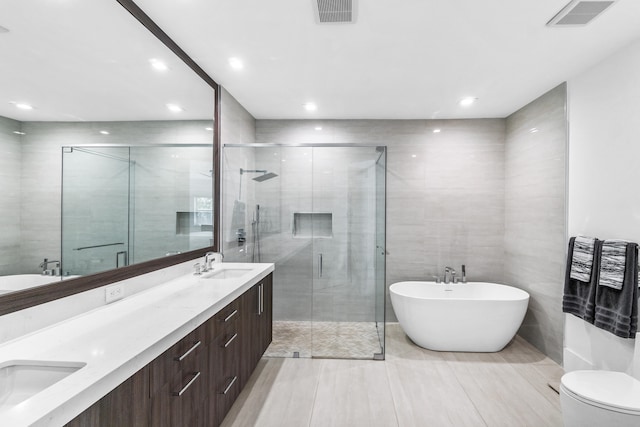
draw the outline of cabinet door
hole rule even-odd
[[[258,358],[256,358],[258,342],[260,338],[258,318],[259,306],[259,290],[258,285],[254,285],[241,296],[240,301],[242,309],[241,338],[240,373],[241,387],[245,386],[256,365]]]
[[[65,427],[84,427],[117,426],[146,427],[150,426],[148,418],[149,406],[149,369],[147,365],[104,397],[68,423]]]
[[[269,274],[262,282],[261,300],[261,309],[259,322],[260,324],[260,346],[258,350],[259,351],[258,360],[260,359],[272,341],[272,323],[273,301],[273,288],[272,279],[273,275]]]
[[[241,386],[244,387],[260,359],[268,347],[272,340],[272,300],[273,296],[272,283],[272,276],[271,274],[248,290],[241,298],[241,302],[243,310],[242,323],[242,338],[241,373]]]

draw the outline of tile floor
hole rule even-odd
[[[500,353],[458,353],[434,352],[417,347],[406,338],[398,324],[390,323],[387,328],[387,352],[385,361],[359,360],[263,358],[250,380],[223,423],[224,427],[276,426],[280,427],[323,426],[357,427],[428,426],[438,427],[451,426],[529,426],[533,427],[562,426],[558,395],[548,386],[548,382],[557,383],[563,372],[560,366],[540,353],[519,336]]]

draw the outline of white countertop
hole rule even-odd
[[[251,268],[250,272],[238,278],[230,279],[209,279],[191,274],[166,282],[147,290],[0,345],[0,364],[9,361],[32,360],[52,362],[58,361],[87,363],[84,367],[27,400],[17,405],[0,409],[0,426],[63,426],[150,362],[274,270],[274,264],[223,263],[225,268]]]

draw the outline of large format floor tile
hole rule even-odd
[[[469,353],[435,352],[418,347],[406,337],[398,324],[387,324],[386,341],[386,361],[358,360],[263,358],[255,372],[224,422],[225,427],[275,426],[352,427],[363,426],[398,427],[430,427],[465,426],[474,427],[525,426],[529,427],[562,426],[559,397],[547,384],[559,382],[563,371],[557,364],[542,354],[520,337],[516,337],[505,349],[498,353]]]

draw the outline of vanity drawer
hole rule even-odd
[[[210,404],[214,403],[210,408],[209,416],[213,425],[219,425],[222,421],[239,394],[241,390],[240,363],[241,351],[240,322],[235,322],[227,327],[224,332],[217,337],[210,346],[209,363],[211,372],[210,379]]]
[[[212,319],[208,323],[210,329],[207,336],[211,339],[214,339],[226,331],[231,327],[235,327],[238,323],[240,316],[240,307],[239,300],[236,299],[224,308],[214,315]]]
[[[196,329],[166,351],[151,363],[150,376],[150,392],[152,395],[158,390],[184,372],[195,372],[206,371],[206,357],[200,356],[207,353],[206,332],[206,326],[204,325]]]

